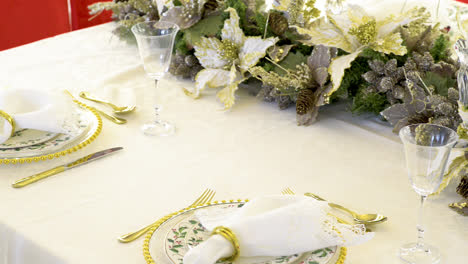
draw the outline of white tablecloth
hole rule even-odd
[[[177,124],[176,136],[161,138],[144,137],[139,130],[143,115],[141,111],[129,116],[129,123],[121,127],[105,120],[102,134],[88,147],[66,158],[39,163],[18,165],[0,165],[0,263],[114,263],[145,263],[142,253],[142,239],[129,244],[121,244],[115,239],[120,235],[137,229],[189,204],[207,187],[217,190],[217,199],[248,198],[265,194],[278,194],[286,187],[292,187],[297,193],[312,192],[361,212],[379,212],[389,217],[389,221],[374,228],[376,235],[372,241],[349,249],[347,263],[360,264],[373,263],[386,264],[400,263],[396,257],[399,246],[416,238],[416,212],[419,202],[418,196],[411,188],[407,177],[402,146],[390,128],[343,111],[344,106],[322,107],[317,124],[309,127],[298,127],[295,123],[295,109],[280,111],[275,104],[259,102],[253,97],[241,92],[234,108],[228,112],[219,111],[222,107],[212,94],[205,95],[202,99],[194,100],[185,96],[180,87],[190,84],[167,79],[161,82],[158,97],[159,103],[164,106],[163,117]],[[96,88],[96,84],[106,76],[138,64],[137,49],[120,41],[110,33],[115,24],[107,24],[55,37],[0,53],[0,89],[30,88],[41,89],[68,89],[74,91]],[[447,207],[448,203],[458,200],[453,185],[440,196],[429,200],[426,210],[427,241],[438,246],[444,254],[444,263],[465,263],[468,258],[468,218],[458,215]],[[18,179],[96,151],[113,146],[124,146],[124,151],[96,162],[71,170],[21,189],[14,189],[9,185]],[[135,89],[138,93],[146,86],[154,85],[139,66],[126,80],[121,81],[122,87]],[[140,94],[137,102],[142,103]]]

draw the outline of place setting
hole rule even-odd
[[[291,188],[285,188],[280,195],[261,196],[253,199],[237,199],[214,201],[215,191],[208,189],[191,205],[166,216],[138,231],[121,236],[117,239],[123,243],[129,243],[146,233],[143,245],[143,254],[147,263],[207,263],[256,263],[260,264],[285,263],[341,264],[345,262],[348,247],[369,241],[375,235],[366,228],[385,222],[387,217],[377,214],[368,214],[358,215],[346,208],[336,204],[327,202],[318,196],[310,193],[297,196]],[[337,210],[351,215],[347,220],[335,216]]]
[[[61,157],[70,154],[87,146],[98,137],[102,129],[102,120],[96,111],[86,105],[72,99],[64,93],[50,93],[33,90],[11,90],[1,91],[0,101],[2,133],[0,139],[0,164],[19,164],[43,161]]]

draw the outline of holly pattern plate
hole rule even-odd
[[[0,159],[9,158],[21,158],[30,157],[52,153],[66,148],[78,141],[87,135],[89,131],[95,130],[98,125],[98,121],[92,112],[89,111],[78,106],[76,106],[71,116],[64,125],[64,129],[67,133],[59,134],[49,133],[27,129],[16,132],[14,137],[15,141],[18,146],[6,148],[0,148]],[[24,146],[19,146],[20,142]],[[35,144],[28,144],[32,142]],[[6,143],[10,141],[9,139]]]
[[[9,138],[6,142],[0,144],[0,150],[7,149],[18,148],[22,148],[30,146],[39,144],[50,140],[59,135],[56,133],[48,132],[31,129],[24,129],[15,132],[13,136]]]
[[[241,202],[227,202],[208,205],[189,210],[181,213],[169,219],[160,225],[151,235],[149,239],[149,252],[153,261],[147,263],[170,264],[183,264],[183,257],[191,247],[194,247],[201,243],[210,236],[210,232],[205,229],[198,221],[194,214],[195,210],[213,210],[218,213],[220,209],[229,211],[238,210],[245,204]],[[336,247],[330,247],[305,253],[290,256],[272,257],[252,257],[248,258],[242,257],[236,260],[236,264],[335,264],[340,258],[339,256],[340,248]]]

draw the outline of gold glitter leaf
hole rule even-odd
[[[196,75],[195,82],[195,91],[190,91],[184,88],[184,93],[189,96],[193,98],[197,98],[200,96],[200,92],[207,86],[214,88],[226,85],[230,82],[230,71],[219,69],[203,69]]]
[[[231,8],[227,8],[226,11],[230,13],[230,18],[225,21],[222,31],[221,37],[224,41],[225,39],[229,40],[234,43],[238,46],[240,47],[244,42],[244,34],[242,30],[239,26],[239,17],[235,9]]]
[[[339,48],[350,53],[353,52],[353,47],[341,30],[331,23],[321,23],[324,21],[318,21],[313,23],[311,27],[307,28],[295,27],[300,35],[304,35],[309,37],[309,39],[301,40],[304,44],[311,45],[322,45],[326,46]]]
[[[338,57],[332,60],[328,71],[331,76],[331,78],[333,85],[332,89],[330,90],[326,96],[325,103],[329,103],[329,97],[338,89],[341,84],[342,78],[343,80],[345,70],[349,68],[350,67],[352,62],[356,59],[359,54],[361,53],[362,49],[359,49],[353,53],[346,55]]]
[[[217,96],[219,99],[224,105],[224,110],[228,110],[229,109],[234,105],[235,101],[235,93],[238,88],[238,86],[241,82],[245,80],[244,78],[240,79],[238,78],[237,71],[234,65],[233,65],[230,72],[228,77],[227,80],[229,84],[224,88],[217,93]]]
[[[258,61],[266,55],[266,50],[270,47],[276,44],[279,38],[271,38],[263,39],[260,37],[247,37],[241,48],[239,54],[240,64],[239,66],[242,72],[244,72],[258,63]]]
[[[198,59],[203,67],[206,68],[222,69],[230,62],[224,59],[221,53],[223,44],[219,39],[215,38],[207,38],[203,37],[194,47],[195,51],[195,55]]]
[[[402,39],[400,33],[395,33],[391,34],[386,36],[386,37],[375,42],[375,44],[371,46],[374,50],[387,54],[394,53],[392,54],[399,55],[404,55],[408,52],[407,51],[406,47],[402,45],[403,40]]]

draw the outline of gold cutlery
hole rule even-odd
[[[123,124],[127,123],[127,120],[123,118],[117,117],[107,113],[94,107],[88,106],[92,109],[97,112],[101,115],[113,122],[117,124]],[[78,101],[68,90],[65,90],[66,93],[75,100]]]
[[[283,195],[295,195],[295,193],[292,189],[288,187],[289,188],[284,189],[282,192]],[[331,216],[335,217],[339,223],[351,225],[351,223],[350,223],[345,220],[344,220],[341,218],[332,214],[328,214]]]
[[[329,206],[333,208],[339,209],[349,213],[353,216],[353,220],[358,223],[360,224],[369,225],[375,224],[383,222],[387,220],[387,217],[384,216],[379,214],[370,214],[360,215],[340,205],[332,203],[328,203]],[[327,201],[317,195],[310,193],[305,193],[304,195],[315,199],[321,201]],[[296,194],[292,190],[292,189],[288,187],[281,192],[284,194],[292,195]],[[333,215],[333,216],[337,218],[338,222],[348,224],[346,221],[338,217]],[[371,230],[367,228],[367,231],[371,231]]]
[[[43,172],[21,179],[13,183],[12,186],[15,188],[20,188],[43,179],[62,172],[82,165],[101,158],[115,152],[124,149],[121,147],[116,147],[97,152],[86,156],[74,161],[64,165],[59,166]]]
[[[328,205],[333,208],[339,209],[349,213],[353,218],[354,221],[361,224],[370,225],[380,223],[386,221],[388,218],[385,216],[378,214],[358,214],[355,212],[338,204],[332,203],[329,202]],[[308,196],[320,201],[326,201],[326,200],[312,193],[308,192],[303,195]]]
[[[83,98],[88,100],[106,105],[112,108],[114,113],[117,114],[126,114],[131,112],[135,110],[136,106],[135,105],[131,106],[118,106],[112,103],[96,97],[92,95],[88,92],[83,91],[79,93],[79,96]]]
[[[127,120],[123,118],[117,117],[107,113],[94,107],[90,107],[101,115],[113,122],[117,124],[123,124],[127,123]]]
[[[144,234],[149,230],[155,225],[160,223],[161,219],[165,219],[167,217],[163,217],[155,222],[137,231],[120,236],[118,239],[120,242],[125,243],[131,242],[135,240]],[[194,203],[193,203],[183,210],[193,207],[199,206],[207,203],[211,201],[214,197],[216,192],[212,190],[208,189],[206,189],[201,195],[201,196],[196,199]]]

